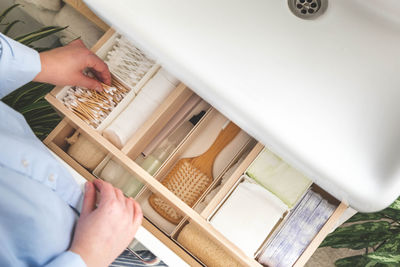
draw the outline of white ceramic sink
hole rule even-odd
[[[330,0],[326,13],[314,20],[303,20],[292,15],[285,0],[221,0],[217,1],[159,0],[84,0],[104,20],[137,43],[143,49],[155,57],[168,69],[200,95],[293,166],[297,168],[336,197],[347,202],[353,207],[361,211],[375,211],[385,208],[399,196],[400,188],[400,0]]]

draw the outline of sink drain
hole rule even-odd
[[[288,0],[288,4],[290,9],[293,14],[300,18],[305,19],[314,19],[321,15],[325,12],[326,9],[328,4],[328,0]]]

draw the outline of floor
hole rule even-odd
[[[14,37],[40,29],[40,28],[44,26],[37,22],[23,11],[24,7],[18,7],[11,11],[7,16],[6,21],[22,20],[25,23],[17,23],[12,29],[9,34],[9,36]],[[55,36],[51,36],[35,43],[39,47],[52,47],[59,39]],[[0,14],[7,8],[14,4],[14,0],[0,0]]]

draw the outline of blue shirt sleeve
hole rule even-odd
[[[0,98],[1,98],[23,85],[33,80],[36,75],[41,71],[41,65],[39,53],[33,49],[19,43],[11,39],[0,33]]]
[[[79,255],[75,253],[70,251],[66,251],[44,266],[47,267],[86,267],[85,263]]]

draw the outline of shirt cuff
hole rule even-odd
[[[21,44],[21,43],[15,41],[0,33],[0,98],[1,98],[25,84],[33,80],[36,75],[41,71],[41,65],[39,53],[33,49]]]
[[[67,251],[54,258],[52,261],[45,265],[45,267],[87,267],[86,263],[83,260],[79,255],[71,251]]]

